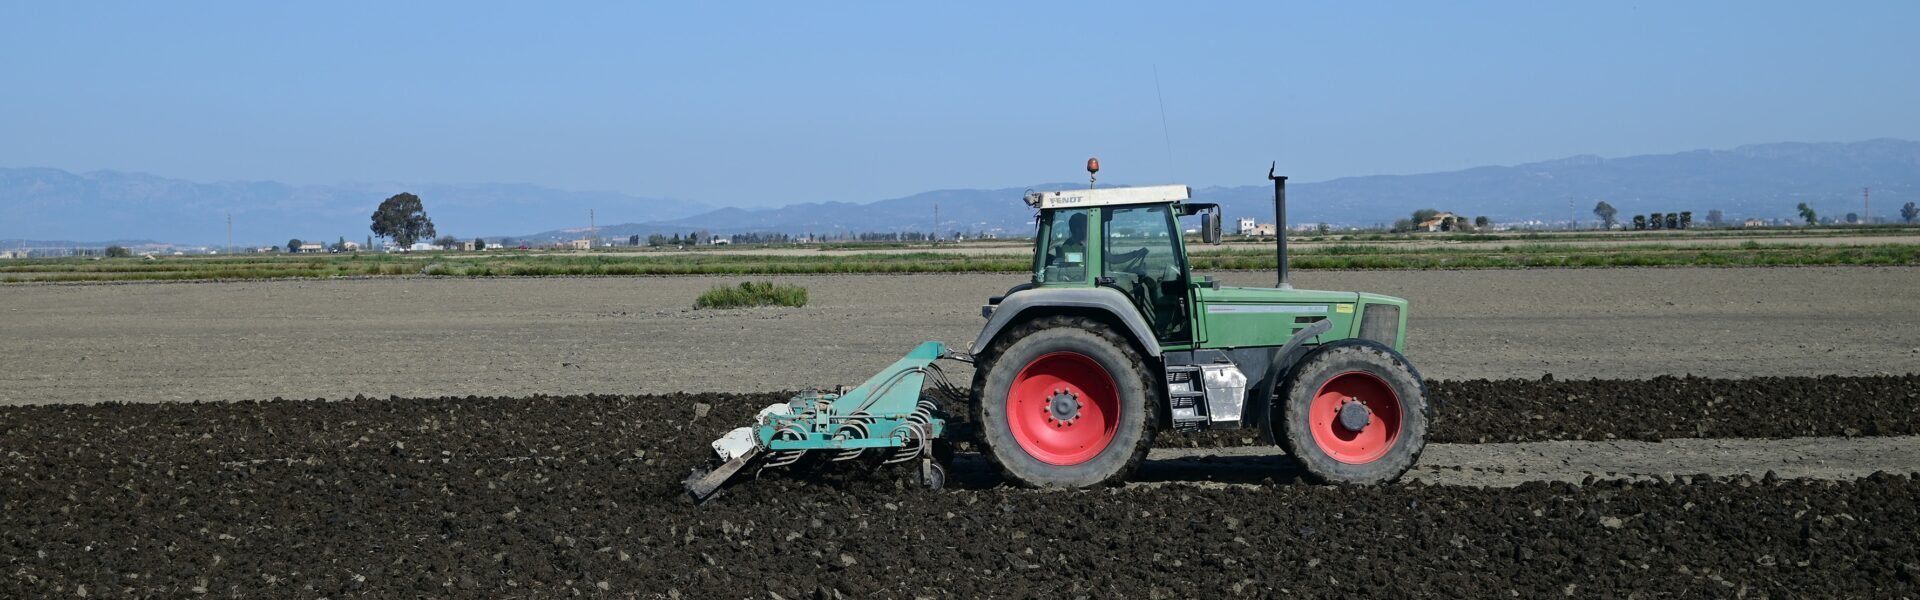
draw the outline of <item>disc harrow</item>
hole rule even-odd
[[[753,425],[735,429],[712,444],[719,463],[708,468],[694,470],[684,485],[695,501],[703,501],[720,492],[729,482],[749,473],[756,476],[769,469],[791,467],[811,458],[831,464],[862,459],[885,466],[920,460],[919,477],[922,484],[936,489],[944,486],[945,470],[936,460],[936,448],[950,432],[942,402],[965,397],[933,361],[958,358],[938,342],[925,342],[885,370],[856,387],[832,392],[809,392],[760,410]]]

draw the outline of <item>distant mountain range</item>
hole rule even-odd
[[[1361,226],[1388,224],[1424,207],[1512,222],[1596,221],[1591,209],[1601,200],[1610,202],[1624,221],[1635,213],[1694,211],[1701,219],[1709,209],[1720,209],[1730,218],[1794,218],[1798,202],[1809,202],[1822,214],[1843,214],[1861,210],[1861,188],[1870,186],[1881,201],[1873,214],[1892,218],[1899,203],[1920,200],[1920,142],[1883,139],[1852,143],[1781,143],[1609,159],[1593,156],[1429,174],[1350,177],[1310,183],[1289,182],[1289,221],[1295,224],[1320,222]],[[678,219],[600,227],[604,236],[703,231],[720,234],[775,231],[791,233],[926,231],[932,229],[934,204],[940,208],[940,231],[1027,233],[1033,214],[1020,200],[1026,190],[1066,189],[1073,184],[1047,184],[1018,188],[945,190],[869,203],[800,204],[761,210],[726,208]],[[1194,186],[1195,200],[1220,203],[1229,222],[1241,216],[1272,222],[1272,189],[1261,171],[1248,177],[1261,183],[1243,186]],[[525,235],[528,239],[560,239],[580,236],[580,228]]]
[[[505,234],[524,240],[574,239],[583,235],[588,208],[597,209],[602,237],[701,231],[718,234],[757,232],[805,233],[930,231],[937,204],[939,231],[1027,233],[1033,213],[1019,200],[1025,191],[1078,187],[1065,183],[983,189],[940,190],[880,201],[810,203],[763,209],[715,208],[705,204],[604,192],[570,192],[523,184],[294,186],[270,182],[201,184],[117,171],[76,174],[50,169],[0,169],[0,236],[52,239],[158,239],[178,243],[214,244],[225,241],[225,214],[233,213],[237,239],[278,244],[288,238],[365,237],[372,208],[390,194],[409,190],[422,196],[440,231],[460,236]],[[1860,211],[1862,187],[1872,187],[1876,216],[1893,216],[1901,203],[1920,200],[1920,142],[1882,139],[1851,143],[1781,143],[1609,159],[1592,156],[1428,174],[1351,177],[1289,185],[1289,219],[1294,223],[1385,224],[1423,207],[1490,217],[1499,222],[1591,220],[1594,203],[1605,199],[1624,216],[1636,213],[1723,210],[1729,218],[1794,216],[1796,203],[1808,202],[1824,215]],[[1249,172],[1249,186],[1194,186],[1196,200],[1221,203],[1229,220],[1243,216],[1272,221],[1271,190],[1262,172]]]
[[[158,240],[178,244],[225,244],[230,214],[236,244],[283,244],[290,238],[330,241],[342,236],[358,241],[369,234],[370,216],[381,201],[397,192],[410,191],[423,197],[430,217],[441,232],[458,236],[555,228],[588,221],[590,208],[604,221],[676,219],[711,210],[711,205],[609,192],[574,192],[523,184],[417,184],[383,183],[332,185],[292,185],[275,182],[196,183],[144,174],[104,171],[79,174],[47,168],[0,168],[0,237],[51,240]],[[48,243],[47,247],[106,244],[98,241]]]

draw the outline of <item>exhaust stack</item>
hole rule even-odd
[[[1289,261],[1287,247],[1286,186],[1287,176],[1275,176],[1276,163],[1271,164],[1268,177],[1274,184],[1274,201],[1276,217],[1276,234],[1277,244],[1276,251],[1278,262],[1278,289],[1292,289],[1289,279]]]

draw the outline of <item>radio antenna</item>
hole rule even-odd
[[[1176,179],[1175,174],[1173,153],[1170,138],[1170,130],[1166,116],[1164,101],[1157,69],[1157,64],[1153,64],[1152,68],[1159,111],[1163,127],[1163,138],[1165,146],[1168,170],[1167,180],[1171,182]]]

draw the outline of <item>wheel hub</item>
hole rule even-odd
[[[1356,399],[1350,398],[1341,405],[1336,416],[1340,426],[1348,431],[1357,432],[1364,430],[1371,420],[1371,411],[1361,402]]]
[[[1079,418],[1082,406],[1078,396],[1068,389],[1056,389],[1049,399],[1046,408],[1047,415],[1052,424],[1058,427],[1070,425]]]

